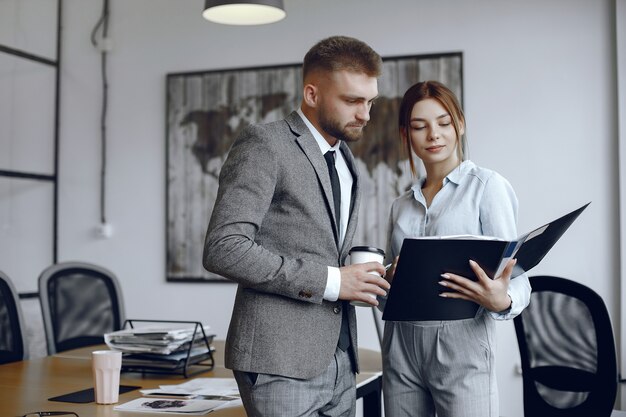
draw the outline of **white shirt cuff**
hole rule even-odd
[[[324,300],[331,301],[337,301],[339,296],[341,281],[341,274],[339,268],[335,267],[328,266],[328,274],[326,286],[323,297]]]
[[[507,293],[511,300],[511,306],[507,309],[502,312],[493,312],[489,311],[490,315],[496,320],[508,320],[512,319],[518,315],[523,310],[524,306],[520,307],[521,303],[516,298],[514,292],[507,292]]]

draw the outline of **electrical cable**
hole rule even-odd
[[[101,67],[102,89],[102,102],[100,123],[101,137],[101,163],[100,186],[100,219],[102,225],[106,224],[106,164],[107,162],[106,157],[107,129],[106,122],[108,106],[108,89],[107,66],[107,54],[110,46],[108,36],[110,11],[109,0],[103,0],[103,8],[102,13],[91,34],[91,42],[93,46],[100,49],[101,53]],[[101,36],[100,41],[103,42],[99,45],[97,38],[97,32],[101,29]]]

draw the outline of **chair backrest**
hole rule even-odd
[[[125,318],[123,298],[117,278],[111,271],[96,265],[79,262],[64,262],[51,265],[42,272],[39,278],[39,290],[48,354],[86,346],[104,343],[104,333],[121,329]]]
[[[19,299],[12,283],[8,276],[0,270],[0,364],[23,360],[28,357],[25,333],[23,326],[24,323]]]
[[[548,276],[535,276],[529,278],[533,290],[530,304],[514,321],[521,359],[523,379],[524,413],[526,417],[534,416],[568,417],[585,416],[603,417],[611,415],[617,393],[618,377],[615,344],[610,318],[604,302],[595,291],[579,283],[563,278]]]

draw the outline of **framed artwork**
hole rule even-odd
[[[166,245],[167,281],[186,281],[229,282],[225,278],[208,272],[202,267],[202,255],[205,235],[217,193],[219,173],[232,143],[242,129],[248,124],[269,122],[281,119],[299,107],[302,94],[301,64],[221,70],[168,74],[166,78],[167,103],[166,144]],[[397,114],[402,95],[414,83],[425,80],[438,80],[447,85],[463,102],[463,57],[461,52],[383,58],[383,75],[379,81],[379,95],[371,111],[371,119],[365,129],[362,140],[350,144],[360,170],[363,189],[358,226],[353,245],[372,245],[385,248],[388,217],[391,202],[413,184],[407,156],[401,146],[397,124]]]

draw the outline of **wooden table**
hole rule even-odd
[[[14,417],[37,411],[74,411],[81,417],[99,417],[148,416],[163,417],[164,413],[127,413],[113,410],[114,405],[98,405],[94,403],[80,404],[48,401],[49,398],[93,387],[90,361],[91,351],[101,349],[102,345],[64,352],[51,356],[6,364],[0,366],[0,416]],[[379,417],[381,413],[381,361],[379,352],[364,349],[360,349],[362,372],[357,377],[357,398],[363,398],[364,416],[369,417]],[[147,374],[123,372],[121,376],[120,384],[139,386],[143,389],[156,388],[160,385],[181,383],[186,380],[180,375]],[[216,352],[215,357],[216,364],[213,370],[195,375],[192,377],[216,377],[233,378],[232,372],[224,367],[223,353],[224,349],[224,341],[215,341]],[[246,415],[242,406],[228,409],[213,411],[210,415],[216,417],[241,417]],[[123,403],[142,396],[137,389],[120,395],[118,403]]]

